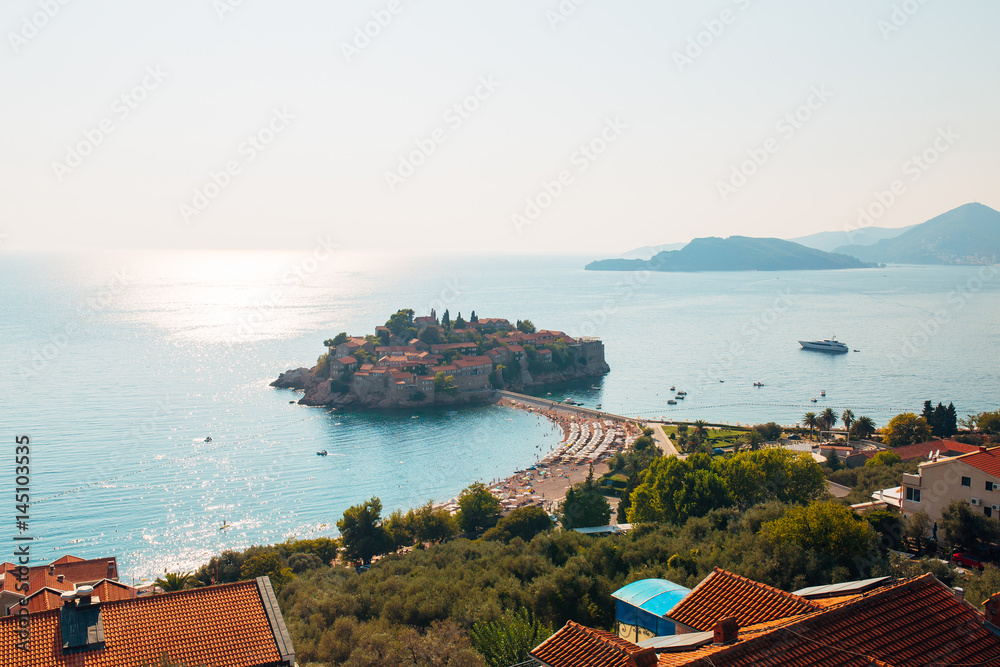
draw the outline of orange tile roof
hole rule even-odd
[[[529,654],[549,667],[652,667],[657,664],[656,653],[651,649],[643,649],[608,632],[589,628],[570,621]]]
[[[735,617],[740,626],[744,626],[811,612],[819,607],[815,603],[804,598],[731,573],[717,567],[680,602],[665,614],[667,618],[698,631],[710,631],[719,619],[731,616]]]
[[[269,582],[265,577],[254,581],[227,584],[153,596],[102,602],[100,607],[105,639],[104,646],[81,653],[63,653],[60,624],[61,608],[30,615],[30,640],[28,653],[17,649],[18,618],[13,617],[0,618],[0,664],[43,667],[141,667],[144,663],[157,664],[164,652],[174,661],[189,665],[205,665],[209,667],[275,667],[294,664],[294,653]]]
[[[710,646],[682,653],[660,654],[659,667],[712,664],[716,667],[749,667],[759,665],[794,665],[798,667],[864,667],[872,664],[905,667],[933,664],[948,665],[1000,665],[1000,638],[983,626],[982,616],[967,603],[956,600],[952,591],[928,574],[872,591],[838,605],[801,616],[741,630],[737,643],[722,647]]]
[[[957,454],[974,453],[979,451],[979,447],[975,445],[971,445],[950,439],[944,439],[942,440],[935,440],[898,447],[891,450],[897,454],[905,461],[911,460],[917,458],[926,458],[929,453],[941,451],[944,456],[951,452]]]
[[[958,457],[958,459],[967,464],[978,469],[983,472],[994,477],[1000,477],[1000,447],[994,447],[994,448],[976,452]]]

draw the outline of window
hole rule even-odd
[[[985,486],[985,490],[988,491],[992,491],[993,489],[993,483],[990,481],[986,481]]]
[[[910,487],[906,487],[906,500],[918,503],[920,502],[921,494],[921,489],[915,489]]]
[[[971,487],[971,479],[972,478],[963,476],[961,479],[961,485],[967,487]]]
[[[992,509],[989,507],[984,507],[984,513],[986,517],[991,517],[992,513]]]

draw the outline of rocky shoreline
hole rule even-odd
[[[403,401],[376,394],[361,396],[353,392],[337,392],[332,390],[330,380],[316,374],[317,367],[301,367],[283,372],[269,386],[282,389],[290,389],[304,392],[303,396],[297,401],[300,405],[360,410],[406,409],[428,407],[448,407],[496,403],[500,400],[500,394],[494,389],[462,392],[454,395],[438,394],[432,399],[420,401],[407,400]],[[527,387],[540,387],[601,376],[610,370],[606,364],[598,367],[544,374],[525,378],[525,381],[504,388],[512,391],[521,391]]]

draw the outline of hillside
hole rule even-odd
[[[619,259],[599,260],[586,265],[586,270],[604,270],[613,271],[644,270],[683,272],[704,271],[733,271],[752,270],[765,271],[864,268],[868,265],[852,257],[821,251],[788,241],[774,238],[758,238],[733,236],[725,239],[713,237],[695,239],[681,250],[661,252],[649,260]]]
[[[850,255],[863,261],[920,264],[973,264],[994,263],[1000,254],[1000,212],[980,203],[969,203],[949,211],[916,226],[894,238],[881,240],[871,246],[848,245],[838,248],[836,252]]]
[[[912,228],[913,225],[901,228],[863,227],[851,230],[831,231],[821,232],[801,237],[793,238],[787,240],[812,248],[829,252],[839,252],[838,248],[848,245],[869,246],[874,244],[881,240],[896,237]]]

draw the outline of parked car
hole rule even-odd
[[[979,558],[971,554],[958,552],[952,556],[952,562],[961,567],[979,569],[981,572],[984,568],[983,561]]]
[[[725,450],[719,447],[715,447],[712,451],[713,451],[713,455],[723,455],[725,454]]]

